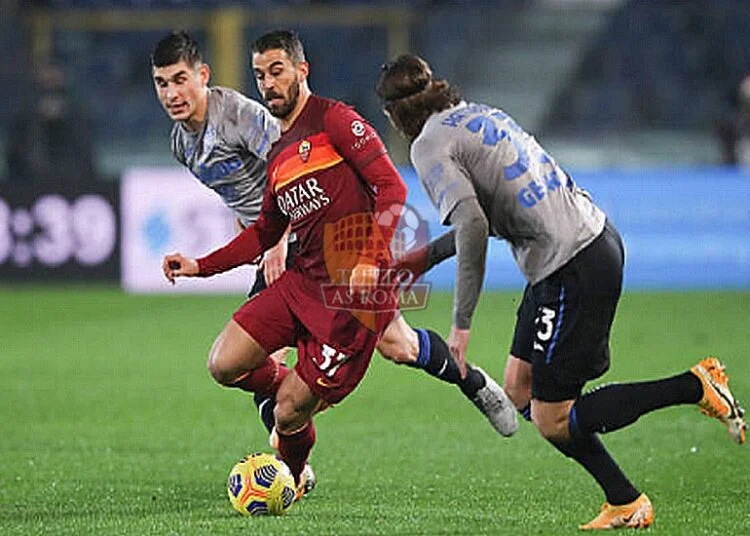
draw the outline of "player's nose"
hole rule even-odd
[[[264,75],[261,81],[260,82],[261,86],[265,92],[266,91],[273,90],[275,86],[273,77],[265,75]]]
[[[178,96],[178,92],[176,87],[172,84],[168,84],[166,90],[166,97],[168,101],[170,101],[174,99],[174,98]]]

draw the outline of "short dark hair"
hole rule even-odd
[[[449,108],[459,103],[461,98],[457,90],[444,80],[434,79],[431,68],[427,62],[418,56],[411,54],[400,55],[395,61],[383,65],[381,74],[376,85],[376,92],[383,101],[383,107],[388,113],[397,129],[411,140],[418,136],[425,122],[432,114]]]
[[[270,31],[264,34],[251,43],[250,48],[251,54],[256,53],[262,53],[272,49],[280,49],[286,52],[288,56],[295,64],[306,61],[305,56],[304,48],[298,34],[292,30],[279,29]]]
[[[203,61],[201,52],[197,41],[185,31],[172,31],[158,42],[151,56],[151,63],[152,67],[163,67],[185,61],[188,65],[193,66]]]

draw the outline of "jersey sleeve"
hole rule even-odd
[[[428,138],[418,138],[411,147],[411,159],[420,181],[437,210],[442,223],[447,226],[451,214],[461,200],[477,197],[473,184],[465,172],[452,156],[449,144]]]
[[[240,138],[243,144],[250,151],[254,154],[264,159],[266,158],[271,146],[280,136],[280,127],[278,121],[260,104],[246,97],[240,104],[238,111],[237,125]]]
[[[374,254],[378,262],[389,262],[391,240],[398,224],[398,218],[378,218],[388,210],[392,214],[400,214],[406,199],[407,188],[388,155],[385,146],[374,128],[370,125],[352,108],[339,103],[327,111],[324,119],[326,132],[335,148],[375,192],[375,221],[380,232],[380,238],[375,241],[381,246],[376,246]]]
[[[256,222],[247,227],[228,244],[197,260],[199,268],[199,275],[204,277],[224,272],[236,267],[250,263],[266,250],[275,245],[283,235],[289,223],[288,218],[280,211],[269,187],[265,192],[260,216]]]

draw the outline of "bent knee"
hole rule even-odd
[[[530,404],[532,396],[532,373],[531,364],[511,354],[508,358],[504,373],[503,388],[508,396],[514,404],[516,408],[520,410],[525,408]]]
[[[527,407],[531,399],[531,390],[529,385],[511,382],[505,380],[503,387],[504,390],[516,408],[520,410]]]
[[[244,376],[248,373],[248,369],[239,369],[237,365],[238,359],[222,345],[215,344],[211,350],[207,362],[207,368],[213,379],[222,386],[232,386]]]
[[[569,440],[568,420],[567,415],[552,417],[540,417],[536,415],[532,408],[532,420],[540,435],[545,439],[552,442],[565,442]]]
[[[384,358],[397,364],[409,364],[417,362],[417,357],[414,353],[409,351],[409,349],[399,345],[386,343],[378,346],[378,350]]]
[[[221,356],[211,353],[209,356],[207,363],[207,369],[214,380],[221,385],[230,386],[238,380],[236,372],[225,365],[225,360],[222,360]]]

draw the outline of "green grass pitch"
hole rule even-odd
[[[243,298],[239,297],[128,296],[110,287],[2,287],[0,294],[0,534],[212,535],[235,534],[294,535],[460,535],[577,534],[576,526],[596,515],[603,498],[591,477],[546,444],[525,421],[513,439],[500,438],[457,390],[418,371],[393,365],[376,356],[363,384],[341,405],[317,417],[318,442],[311,459],[318,476],[318,488],[282,518],[244,518],[231,511],[224,482],[232,463],[249,451],[268,451],[267,438],[248,395],[216,386],[205,369],[205,359],[213,339]],[[695,407],[684,406],[652,413],[629,428],[602,437],[633,482],[650,495],[657,514],[651,534],[750,534],[750,446],[736,446],[719,423],[702,416]],[[612,338],[613,366],[601,381],[651,379],[683,371],[703,355],[716,354],[726,362],[735,394],[750,403],[750,292],[626,293],[621,303]],[[477,312],[470,349],[473,360],[501,379],[520,293],[486,293]],[[412,325],[429,326],[444,334],[449,326],[451,295],[434,294],[427,310],[407,314]]]

